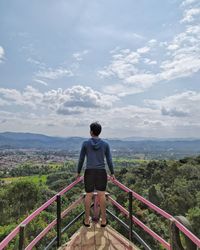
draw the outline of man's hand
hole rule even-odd
[[[76,172],[75,177],[77,180],[80,176],[80,174],[78,173],[77,174]]]
[[[111,174],[110,177],[111,181],[115,180],[116,179],[114,174]]]

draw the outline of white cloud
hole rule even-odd
[[[195,20],[195,16],[199,15],[200,13],[200,8],[194,8],[186,10],[185,10],[183,19],[179,22],[183,23],[187,22],[189,23]]]
[[[176,117],[180,118],[180,117],[184,118],[189,121],[196,121],[200,126],[200,115],[198,110],[200,105],[200,92],[191,91],[187,91],[185,92],[176,94],[176,95],[169,96],[164,98],[160,100],[146,100],[145,103],[150,107],[157,109],[159,109],[162,115],[167,116]],[[180,124],[183,121],[179,119]]]
[[[25,89],[24,91],[20,92],[19,90],[13,89],[4,88],[0,88],[0,96],[3,101],[5,101],[4,105],[8,105],[10,106],[14,104],[15,105],[28,106],[34,109],[35,109],[37,105],[41,103],[42,99],[42,95],[39,91],[28,85]]]
[[[167,47],[168,49],[169,50],[175,50],[179,48],[178,44],[171,44]]]
[[[113,76],[117,77],[122,80],[127,78],[134,74],[138,71],[136,67],[139,61],[140,55],[139,53],[131,51],[128,49],[125,50],[121,50],[116,54],[112,55],[112,59],[113,59],[110,65],[106,67],[105,66],[103,70],[98,71],[98,74],[102,77],[108,77]]]
[[[0,106],[6,106],[10,104],[9,102],[5,100],[0,98]]]
[[[60,114],[74,114],[83,113],[85,110],[90,109],[106,108],[111,108],[113,103],[117,100],[117,98],[113,96],[109,95],[105,95],[97,91],[96,91],[89,87],[84,87],[79,85],[63,90],[61,89],[49,91],[50,92],[45,93],[44,98],[45,103],[46,101],[51,105],[56,105],[57,107],[56,112]]]
[[[128,49],[119,50],[112,52],[112,59],[111,64],[106,67],[102,70],[98,72],[101,78],[109,77],[113,77],[117,78],[121,81],[116,84],[109,85],[104,88],[105,93],[115,94],[119,96],[123,96],[142,92],[146,89],[152,86],[152,84],[159,80],[159,75],[152,72],[149,72],[146,70],[139,69],[139,65],[140,61],[144,61],[144,59],[142,60],[142,55],[148,52],[150,48],[145,46],[145,47],[140,48],[135,52]],[[154,65],[158,63],[154,60],[145,58],[145,62],[149,65]],[[153,44],[156,41],[152,41]]]
[[[91,109],[100,109],[104,108],[109,109],[113,106],[111,105],[119,99],[114,96],[110,95],[106,95],[92,89],[93,88],[78,85],[64,90],[60,88],[56,90],[53,89],[49,91],[43,93],[36,89],[31,86],[27,86],[24,91],[21,92],[15,89],[0,88],[1,106],[9,105],[13,105],[28,106],[35,110],[39,109],[39,112],[43,110],[47,112],[53,112],[59,114],[76,114],[86,112]]]
[[[48,86],[48,83],[42,80],[38,79],[34,79],[34,83],[35,82],[39,83],[45,86]]]
[[[185,0],[182,2],[182,6],[187,6],[191,4],[199,2],[199,0]]]
[[[28,85],[25,89],[25,91],[23,91],[22,95],[24,102],[29,104],[31,106],[35,108],[36,106],[41,104],[43,96],[43,94],[36,89],[31,86]]]
[[[185,31],[175,36],[172,42],[168,47],[168,49],[170,52],[170,59],[166,60],[161,63],[161,68],[162,70],[161,74],[161,78],[168,80],[189,76],[196,72],[200,71],[200,60],[199,56],[200,52],[200,26],[198,25],[190,25],[186,27]]]
[[[200,25],[189,25],[191,26],[187,26],[186,33],[186,34],[190,34],[194,36],[197,36],[197,40],[195,40],[198,44],[198,40],[200,37]]]
[[[158,81],[159,79],[159,75],[153,74],[143,73],[145,74],[140,73],[142,74],[136,74],[125,79],[126,83],[131,84],[129,85],[134,85],[135,87],[139,87],[138,88],[143,90],[150,87],[154,83]]]
[[[150,51],[150,48],[146,46],[138,49],[137,48],[137,52],[140,54],[144,54]]]
[[[2,99],[8,101],[21,103],[21,94],[18,90],[14,89],[12,89],[0,88],[0,95]]]
[[[164,107],[162,107],[161,111],[162,115],[170,116],[181,117],[188,117],[189,115],[189,113],[181,109],[174,107],[176,108],[167,109]]]
[[[87,50],[85,50],[81,52],[77,52],[73,54],[73,57],[78,61],[82,61],[83,60],[83,56],[87,55],[89,51]]]
[[[144,63],[148,65],[156,65],[157,63],[157,61],[156,60],[152,60],[148,58],[144,58]]]
[[[148,46],[152,47],[156,46],[158,42],[157,41],[156,39],[153,39],[149,40],[147,44],[148,44]]]
[[[60,78],[64,77],[65,76],[70,77],[74,75],[72,71],[61,67],[60,67],[56,69],[48,68],[49,69],[42,71],[38,71],[40,72],[36,73],[36,77],[44,79],[54,80]]]
[[[0,46],[0,64],[3,60],[5,55],[5,52],[2,46]]]
[[[183,77],[189,76],[193,73],[198,72],[200,69],[200,58],[196,57],[198,56],[189,55],[185,56],[183,53],[182,55],[176,56],[173,61],[164,61],[161,65],[161,69],[162,67],[163,71],[160,75],[162,79],[170,80]]]
[[[104,92],[109,94],[114,95],[121,97],[132,94],[140,93],[143,92],[143,89],[137,87],[121,84],[113,84],[111,85],[105,86],[104,88]]]
[[[27,59],[27,63],[28,62],[35,65],[39,66],[40,68],[44,68],[45,67],[45,63],[42,62],[31,57],[28,57]]]

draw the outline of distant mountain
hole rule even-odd
[[[36,140],[34,139],[43,140],[52,140],[50,139],[55,138],[57,137],[52,137],[40,134],[27,133],[23,133],[9,132],[2,132],[4,133],[0,133],[0,135],[8,139],[21,140],[33,139]]]
[[[124,140],[122,141],[190,141],[199,140],[196,138],[164,138],[148,137],[127,137],[122,139]],[[199,139],[200,141],[200,138]]]
[[[191,138],[187,139],[173,139],[139,138],[141,139],[135,138],[125,138],[124,140],[120,139],[108,139],[113,151],[117,150],[118,151],[126,152],[145,153],[153,152],[156,153],[162,152],[167,153],[174,152],[178,152],[187,154],[198,153],[200,154],[200,140]],[[85,138],[79,137],[66,137],[68,138],[45,136],[47,135],[28,133],[23,133],[5,132],[0,134],[0,149],[25,149],[58,150],[71,150],[75,151],[80,150],[81,145]]]
[[[40,134],[26,133],[5,132],[4,133],[0,133],[0,149],[30,149],[58,149],[77,150],[78,146],[79,148],[81,144],[85,138],[75,137],[64,138],[60,137],[53,137]]]

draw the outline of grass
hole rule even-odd
[[[46,184],[47,176],[48,175],[31,175],[33,176],[29,176],[13,177],[1,178],[0,180],[2,180],[6,182],[4,183],[8,183],[21,180],[29,180],[33,182],[38,184],[39,183],[41,182],[41,184]]]
[[[125,162],[130,163],[136,163],[134,164],[143,163],[148,163],[149,161],[150,160],[142,159],[136,159],[138,158],[130,159],[125,158],[119,157],[121,158],[113,158],[113,162],[114,161],[118,163],[127,163]]]

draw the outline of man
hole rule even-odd
[[[107,164],[111,173],[111,178],[115,178],[111,154],[109,144],[103,140],[99,138],[102,128],[98,122],[95,122],[90,125],[90,132],[91,138],[83,142],[82,147],[80,153],[77,171],[77,179],[80,175],[80,173],[86,156],[87,160],[86,165],[86,169],[84,175],[84,182],[86,194],[85,201],[85,218],[82,223],[87,227],[91,226],[90,225],[90,219],[89,221],[90,214],[90,210],[91,202],[94,190],[96,190],[99,199],[101,214],[101,227],[105,227],[107,225],[106,214],[106,201],[105,192],[107,184],[107,175],[105,167],[105,163],[104,158],[106,157]]]

